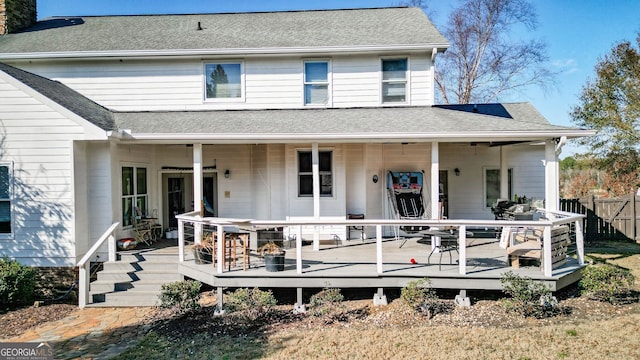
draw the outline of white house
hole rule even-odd
[[[43,266],[74,266],[111,224],[119,222],[115,237],[129,236],[135,211],[156,216],[164,228],[177,227],[175,215],[201,209],[201,198],[206,198],[217,218],[284,220],[291,217],[344,218],[349,214],[364,214],[367,219],[391,219],[384,176],[390,171],[424,171],[427,198],[441,200],[448,219],[493,220],[490,205],[498,198],[512,198],[515,194],[544,201],[547,210],[557,210],[558,193],[557,153],[564,139],[589,135],[589,131],[550,124],[531,104],[523,103],[434,106],[434,68],[439,53],[446,51],[448,43],[419,8],[364,9],[221,14],[76,17],[52,18],[26,24],[24,29],[0,36],[0,123],[3,132],[0,192],[0,253],[25,263]],[[441,212],[436,200],[429,205],[433,219]]]

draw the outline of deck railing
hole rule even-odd
[[[584,265],[584,241],[582,233],[582,220],[585,215],[554,211],[538,210],[542,219],[536,221],[522,220],[509,221],[505,220],[397,220],[383,219],[345,220],[336,220],[335,216],[329,220],[320,218],[316,219],[266,220],[253,220],[229,218],[201,217],[195,212],[176,216],[178,223],[179,247],[179,261],[184,262],[185,226],[193,226],[194,242],[198,244],[203,226],[215,227],[218,239],[222,238],[227,230],[236,231],[240,230],[253,231],[260,229],[286,227],[293,230],[296,246],[296,273],[303,274],[302,243],[302,227],[342,226],[361,227],[359,226],[375,227],[376,253],[376,269],[378,274],[383,274],[383,233],[384,227],[405,227],[409,226],[426,227],[433,229],[455,229],[458,236],[459,266],[459,273],[465,276],[467,264],[466,237],[468,228],[538,228],[543,227],[542,256],[542,269],[545,277],[553,276],[552,257],[552,228],[567,224],[573,233],[571,237],[575,242],[577,259],[580,265]],[[224,272],[222,242],[218,241],[216,255],[216,270],[219,274]],[[319,236],[313,236],[313,250],[319,249]],[[432,248],[436,243],[432,241]]]
[[[108,261],[112,262],[116,261],[116,242],[114,233],[120,223],[119,222],[115,222],[107,229],[80,260],[77,265],[79,269],[78,299],[79,307],[83,308],[88,304],[90,277],[90,261],[94,256],[100,247],[108,240]]]

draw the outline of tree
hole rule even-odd
[[[529,30],[533,30],[537,27],[536,13],[532,4],[525,0],[464,0],[459,7],[451,13],[443,33],[450,43],[450,48],[438,58],[435,77],[437,87],[444,103],[453,103],[490,102],[495,101],[502,95],[534,85],[546,87],[552,83],[555,75],[547,65],[546,44],[536,40],[517,41],[512,35],[517,25],[522,24]]]
[[[631,172],[636,172],[640,165],[639,143],[640,139],[640,32],[636,38],[636,48],[628,41],[621,42],[614,46],[609,53],[599,60],[595,67],[596,79],[587,81],[580,95],[580,104],[572,108],[571,117],[574,123],[578,126],[592,128],[598,132],[595,136],[582,139],[581,143],[588,146],[591,153],[599,159],[598,165],[612,175],[624,180]],[[626,186],[640,186],[637,176],[634,181]]]
[[[217,64],[214,70],[210,76],[211,79],[207,83],[206,87],[207,91],[207,98],[214,98],[219,96],[219,88],[218,84],[228,84],[228,78],[223,66],[221,64]]]

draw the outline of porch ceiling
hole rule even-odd
[[[312,141],[317,142],[428,142],[434,141],[449,142],[471,141],[482,142],[537,141],[564,136],[571,138],[593,135],[592,131],[549,124],[533,106],[527,103],[491,104],[502,111],[468,111],[463,108],[425,107],[395,107],[373,108],[258,110],[153,112],[113,112],[119,134],[120,141],[168,142],[255,143]],[[482,109],[488,109],[488,104],[483,104]]]

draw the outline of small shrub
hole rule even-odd
[[[271,312],[277,303],[275,298],[270,290],[263,291],[256,287],[252,289],[246,288],[240,288],[231,293],[227,294],[225,298],[225,307],[230,313],[241,312],[251,319],[256,319]]]
[[[424,279],[412,281],[407,284],[407,286],[402,288],[400,298],[405,304],[414,309],[417,309],[425,303],[425,302],[430,301],[437,299],[436,293],[431,287],[431,282],[428,278],[424,278]]]
[[[162,285],[160,297],[161,307],[166,308],[176,308],[179,313],[183,313],[200,308],[201,305],[199,304],[201,283],[197,281],[189,280],[183,280]]]
[[[344,310],[344,297],[341,293],[341,290],[337,288],[324,288],[323,290],[311,296],[309,306],[310,304],[310,313],[315,316],[322,316],[334,312]]]
[[[635,279],[632,273],[627,269],[608,264],[598,264],[586,267],[583,271],[582,278],[579,283],[583,295],[596,300],[609,302],[613,304],[621,303],[629,301],[633,298],[633,293],[632,289]]]
[[[450,301],[443,300],[439,299],[434,289],[430,287],[432,282],[427,278],[409,282],[407,286],[402,288],[400,298],[403,302],[405,304],[413,309],[418,311],[428,318],[438,314],[451,312],[454,308],[454,304]]]
[[[8,260],[6,257],[0,260],[0,303],[4,306],[9,306],[29,304],[33,302],[34,298],[34,292],[36,284],[36,269],[23,265],[14,260]]]
[[[542,318],[556,315],[561,311],[557,299],[552,294],[551,290],[547,286],[528,277],[522,277],[510,271],[503,275],[501,281],[503,288],[503,292],[511,296],[511,299],[506,300],[504,304],[507,310],[516,312],[526,317],[531,317]]]

